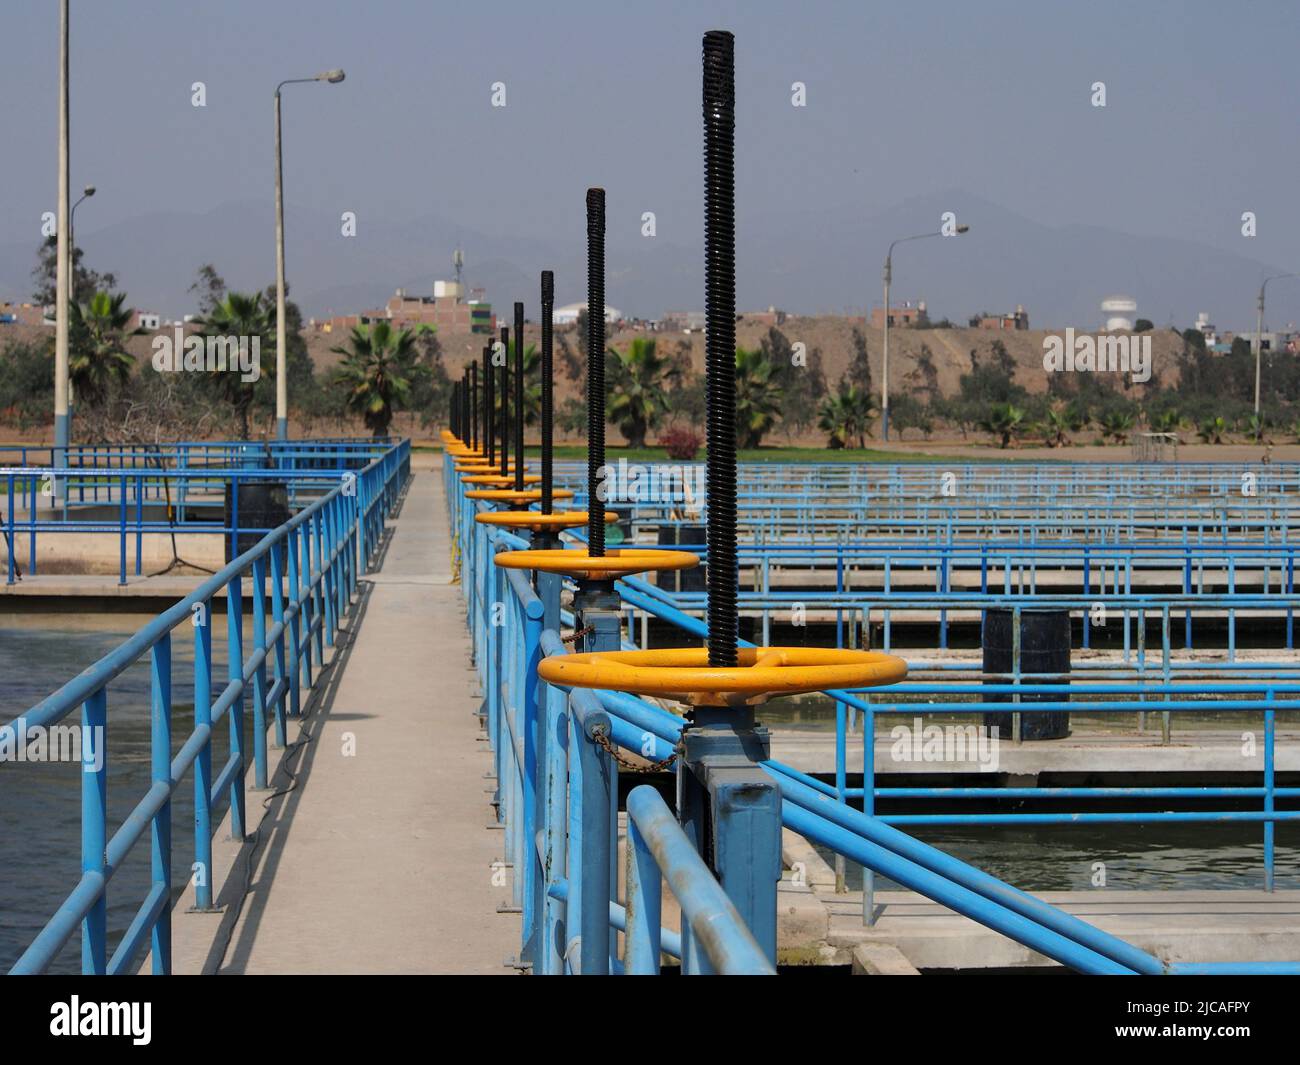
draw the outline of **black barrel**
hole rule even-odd
[[[658,529],[658,546],[671,548],[682,546],[701,547],[706,544],[706,526],[697,524],[673,524],[661,524]],[[672,591],[689,592],[702,592],[707,589],[706,567],[702,564],[689,569],[661,572],[658,579],[660,586]]]
[[[259,480],[238,483],[238,511],[237,518],[239,529],[237,549],[239,554],[243,554],[261,540],[267,533],[288,521],[292,517],[288,504],[286,483]],[[224,512],[224,524],[227,529],[231,528],[233,515],[231,483],[225,485]],[[225,556],[227,562],[232,560],[231,536],[226,534]]]
[[[1064,680],[1050,680],[1025,676],[1029,674],[1066,674],[1070,672],[1071,632],[1069,611],[1064,610],[1020,609],[1020,670],[1023,684],[1068,683]],[[983,670],[989,683],[1012,683],[1013,659],[1014,613],[1012,609],[991,609],[984,612],[982,632]],[[1026,741],[1063,738],[1069,735],[1069,712],[1021,712],[1021,739]],[[1013,739],[1012,713],[985,713],[984,724],[988,727],[998,726],[1001,739]],[[1026,694],[1020,697],[1021,704],[1064,701],[1067,695]],[[989,694],[987,702],[1012,702],[1012,695]]]

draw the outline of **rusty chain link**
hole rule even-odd
[[[608,753],[619,766],[633,773],[647,774],[667,770],[683,751],[683,742],[681,737],[668,756],[647,766],[639,765],[631,762],[620,754],[615,744],[608,738],[604,732],[596,732],[592,737],[594,742]]]

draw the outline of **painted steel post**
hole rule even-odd
[[[195,912],[213,911],[212,893],[211,802],[212,751],[211,720],[211,634],[210,601],[197,605],[191,616],[194,626],[194,707],[195,731],[206,730],[207,736],[194,762],[195,846]]]
[[[536,966],[539,930],[542,926],[543,890],[536,839],[539,811],[545,801],[539,783],[545,770],[539,771],[538,696],[537,665],[541,658],[542,605],[534,599],[525,607],[523,652],[518,675],[522,700],[522,724],[524,744],[522,837],[516,868],[516,879],[522,881],[523,917],[523,960]],[[519,876],[521,865],[523,876]]]
[[[288,601],[285,609],[292,612],[289,622],[289,634],[287,644],[287,661],[285,666],[289,681],[290,713],[296,717],[301,716],[301,680],[302,672],[299,666],[301,650],[301,617],[298,566],[299,552],[298,541],[299,537],[298,526],[289,529],[285,539],[285,558],[287,562],[287,579]]]
[[[275,543],[270,552],[270,567],[272,618],[273,627],[279,629],[274,644],[274,688],[278,694],[274,700],[273,711],[275,719],[275,747],[283,750],[287,742],[285,715],[287,675],[285,645],[285,617],[282,570],[282,553],[286,540]]]
[[[82,708],[82,863],[82,871],[106,878],[107,811],[106,806],[107,767],[106,748],[106,689],[100,688],[87,699]],[[82,973],[89,975],[105,975],[107,962],[106,946],[107,926],[107,882],[82,922]],[[87,745],[91,745],[92,758],[87,760]]]
[[[155,891],[160,891],[166,901],[158,915],[151,933],[152,971],[154,975],[171,975],[171,866],[172,852],[171,829],[171,800],[169,796],[151,820],[151,878]],[[171,633],[165,633],[151,649],[151,779],[154,785],[171,786],[172,733],[171,728]]]
[[[237,765],[230,782],[231,838],[237,841],[245,840],[245,791],[244,786],[247,763],[243,730],[245,698],[243,686],[242,613],[242,580],[236,575],[227,583],[227,633],[228,679],[231,684],[239,686],[239,693],[232,702],[228,711],[230,752]]]
[[[629,815],[626,851],[626,888],[625,975],[658,975],[660,971],[662,886],[660,870],[639,828]]]
[[[255,559],[252,565],[253,623],[253,646],[255,654],[260,652],[261,659],[253,677],[253,736],[255,789],[266,790],[268,777],[267,756],[266,719],[267,680],[266,659],[270,652],[267,642],[266,627],[266,558],[264,554]],[[277,549],[273,546],[269,552],[273,555]]]

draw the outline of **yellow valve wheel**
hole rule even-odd
[[[536,511],[495,511],[475,515],[475,520],[480,523],[501,527],[529,529],[534,532],[548,531],[585,526],[590,519],[587,511],[565,511],[546,514]],[[606,513],[605,518],[606,523],[614,523],[619,519],[616,513]]]
[[[540,501],[542,494],[541,489],[526,489],[522,491],[504,488],[489,488],[485,489],[472,489],[465,492],[465,498],[502,503],[526,503]],[[552,499],[567,499],[573,497],[573,491],[566,489],[554,489],[552,493]]]
[[[463,446],[448,446],[447,453],[454,459],[462,460],[466,459],[483,460],[485,456],[484,452]]]
[[[444,444],[460,443],[459,439],[452,431],[445,429],[440,432],[440,437]]]
[[[809,647],[737,648],[738,667],[709,667],[707,647],[556,655],[541,660],[537,672],[547,682],[570,687],[597,688],[670,698],[696,706],[743,705],[761,702],[769,696],[885,685],[904,680],[908,671],[904,660],[881,652]]]
[[[492,474],[485,473],[481,474],[466,474],[461,476],[461,481],[466,484],[483,485],[498,487],[507,487],[515,482],[515,477],[511,475]],[[536,484],[541,482],[541,476],[536,474],[525,474],[523,479],[526,484]]]
[[[539,549],[505,552],[495,555],[495,564],[508,568],[530,569],[585,578],[611,579],[649,571],[689,569],[699,564],[699,557],[691,552],[643,548],[608,549],[603,556],[591,556],[586,550],[552,549]]]
[[[467,473],[489,473],[500,470],[500,462],[490,462],[485,458],[476,456],[456,459],[454,464],[457,471]],[[507,471],[513,473],[517,465],[512,461],[507,464]],[[523,468],[528,469],[527,462]]]

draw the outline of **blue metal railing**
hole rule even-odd
[[[251,761],[257,787],[265,788],[268,776],[267,730],[274,725],[276,745],[286,744],[286,716],[298,716],[358,583],[381,542],[384,518],[393,508],[409,472],[409,442],[402,441],[365,466],[351,481],[336,485],[58,691],[3,727],[15,738],[57,724],[79,708],[83,753],[89,741],[104,757],[82,767],[82,875],[74,889],[14,965],[12,973],[45,972],[80,925],[84,974],[130,973],[148,943],[155,975],[171,972],[172,843],[171,802],[187,773],[192,774],[195,806],[194,856],[196,905],[199,910],[212,908],[212,832],[223,801],[229,810],[233,838],[242,839],[245,833],[244,780]],[[111,763],[107,713],[110,683],[130,666],[148,657],[151,682],[151,787],[110,837],[107,821],[106,782]],[[150,836],[152,886],[110,956],[107,923],[108,882],[147,830]],[[173,756],[172,632],[188,620],[194,627],[194,724],[177,753]],[[229,670],[225,686],[213,689],[212,613],[224,593]],[[212,739],[223,717],[229,721],[229,757],[223,766],[212,766]],[[244,712],[251,695],[253,754],[245,750]],[[246,580],[251,597],[252,639],[244,628]]]
[[[655,761],[672,757],[681,736],[682,720],[649,702],[621,692],[564,692],[535,679],[539,656],[565,653],[555,629],[542,630],[544,616],[560,617],[558,599],[546,604],[519,571],[500,571],[490,561],[496,550],[526,546],[520,538],[472,522],[480,506],[467,500],[447,463],[447,484],[477,662],[485,680],[487,727],[498,757],[499,809],[517,872],[516,902],[524,912],[524,955],[540,972],[625,970],[647,950],[647,933],[631,919],[639,903],[631,873],[626,907],[612,897],[617,815],[609,747],[619,747]],[[1272,886],[1273,824],[1300,818],[1300,812],[1276,810],[1276,800],[1300,796],[1300,788],[1277,787],[1274,770],[1275,713],[1300,707],[1300,686],[1270,679],[1176,687],[1167,654],[1158,683],[1041,684],[1015,667],[1012,683],[937,684],[915,681],[866,693],[827,692],[837,703],[836,784],[830,785],[771,759],[761,764],[782,788],[784,824],[812,840],[1080,971],[1093,973],[1300,972],[1300,963],[1169,964],[892,828],[892,823],[1025,820],[1027,815],[874,815],[875,798],[985,797],[1010,794],[1004,789],[877,788],[870,755],[863,789],[846,788],[847,709],[864,714],[863,736],[874,738],[874,715],[883,712],[930,713],[1010,712],[1013,705],[987,696],[1055,695],[1057,703],[1032,703],[1033,712],[1080,711],[1110,713],[1208,708],[1204,702],[1179,696],[1218,696],[1211,708],[1264,715],[1264,774],[1261,787],[1012,789],[1016,794],[1098,799],[1118,797],[1263,799],[1261,811],[1096,814],[1095,820],[1230,820],[1263,822],[1267,886]],[[634,578],[617,584],[625,605],[702,637],[705,624],[672,606],[670,596]],[[612,952],[609,929],[630,924],[637,929],[621,960]],[[909,702],[931,696],[973,697],[979,701],[941,704]],[[537,863],[519,861],[530,838],[537,844]],[[1077,823],[1080,814],[1027,816]],[[849,807],[850,796],[866,800],[864,812]],[[492,612],[505,603],[505,615],[492,620]],[[1121,695],[1149,700],[1141,703],[1119,701]],[[527,744],[534,729],[539,750]],[[863,907],[872,896],[868,880]],[[634,840],[627,851],[638,858]]]

